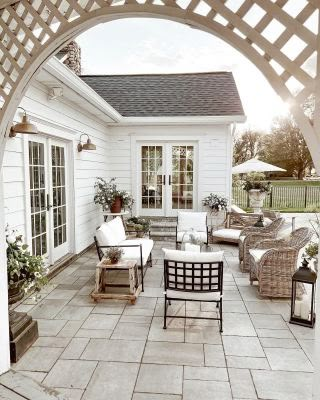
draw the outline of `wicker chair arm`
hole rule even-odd
[[[282,268],[283,267],[286,268],[291,265],[293,260],[297,260],[296,259],[298,255],[298,250],[294,248],[290,247],[284,247],[280,248],[274,248],[268,249],[266,253],[261,257],[260,262],[259,260],[260,265],[268,264],[269,265],[273,260],[275,264],[280,264]]]
[[[262,232],[264,231],[263,228],[259,227],[249,226],[241,230],[240,236],[245,236],[251,233],[258,232]]]
[[[249,248],[254,248],[256,244],[261,242],[265,240],[268,240],[273,238],[273,235],[270,233],[259,233],[253,232],[247,235],[246,235],[243,242],[244,246],[249,246]]]
[[[269,238],[261,241],[255,244],[254,248],[261,249],[267,249],[276,248],[276,249],[287,246],[287,243],[285,239],[273,239]]]

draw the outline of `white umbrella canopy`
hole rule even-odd
[[[241,174],[253,172],[282,172],[286,171],[285,169],[266,163],[257,159],[254,158],[247,161],[232,168],[232,173],[235,174]]]

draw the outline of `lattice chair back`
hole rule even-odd
[[[187,262],[171,260],[164,260],[164,278],[165,290],[171,290],[183,292],[191,292],[199,294],[202,293],[211,293],[215,292],[222,293],[223,281],[223,261],[207,262]]]

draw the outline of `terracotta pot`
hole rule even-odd
[[[112,213],[119,213],[121,212],[122,202],[121,197],[116,197],[113,204],[110,207],[111,214]]]
[[[24,278],[23,280],[21,280],[9,285],[8,288],[8,300],[9,304],[13,304],[19,301],[23,298],[25,293],[24,294],[23,286],[25,282]]]

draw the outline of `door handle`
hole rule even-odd
[[[163,175],[163,180],[162,185],[166,185],[166,175]]]
[[[171,184],[171,175],[169,175],[169,187]]]
[[[46,208],[48,212],[50,209],[51,207],[52,209],[52,205],[50,205],[50,197],[48,193],[47,196],[47,204]]]

